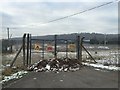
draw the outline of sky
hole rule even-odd
[[[106,0],[106,2],[104,0],[100,0],[99,2],[96,0],[86,0],[62,0],[58,1],[54,0],[1,0],[0,7],[0,28],[2,33],[0,33],[0,38],[7,38],[7,27],[9,27],[10,31],[10,36],[13,37],[19,37],[23,36],[24,33],[29,33],[35,36],[51,35],[56,34],[60,34],[79,33],[85,33],[83,32],[90,33],[94,33],[113,34],[117,34],[118,32],[118,2],[114,0]],[[49,23],[48,22],[52,20],[56,19],[69,15],[83,11],[100,5],[110,1],[114,1],[113,3],[96,9],[80,14],[61,20]]]

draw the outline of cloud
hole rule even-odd
[[[6,2],[110,2],[110,0],[5,0],[0,1],[3,3]],[[117,1],[115,0],[111,0],[112,1]]]
[[[66,19],[50,23],[46,23],[49,21],[66,16],[66,15],[70,15],[74,13],[82,11],[87,9],[104,3],[104,2],[61,2],[19,2],[7,2],[2,5],[2,9],[0,12],[0,14],[2,14],[3,23],[1,24],[5,27],[10,27],[10,33],[14,34],[13,35],[13,37],[20,36],[25,32],[28,32],[34,35],[38,35],[57,34],[67,33],[86,32],[91,32],[110,33],[117,33],[117,22],[118,16],[117,17],[118,12],[117,9],[117,4],[115,3],[102,7],[97,9],[80,14],[72,17],[66,18]],[[6,37],[6,28],[2,29],[3,33],[3,36]]]

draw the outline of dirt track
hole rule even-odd
[[[112,71],[104,71],[106,70],[99,71],[94,69],[96,68],[88,67],[82,67],[81,70],[74,72],[61,72],[57,73],[51,72],[31,72],[27,75],[25,76],[21,79],[17,80],[13,82],[9,82],[3,87],[6,88],[117,88],[118,86],[118,72]]]

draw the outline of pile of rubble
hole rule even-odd
[[[51,71],[57,72],[62,71],[66,71],[64,72],[71,71],[76,71],[80,69],[81,67],[81,66],[78,60],[76,59],[68,59],[70,58],[66,59],[67,58],[63,59],[55,59],[45,60],[41,60],[37,63],[36,63],[29,67],[29,70],[32,71],[40,72]]]

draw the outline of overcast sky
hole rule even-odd
[[[103,0],[101,0],[101,2],[96,1],[98,0],[93,0],[91,3],[90,0],[81,0],[77,1],[73,0],[67,1],[66,2],[62,0],[63,1],[58,2],[54,0],[48,2],[48,0],[46,2],[42,0],[26,0],[11,0],[13,1],[3,0],[5,1],[1,1],[0,10],[0,16],[2,35],[0,32],[0,38],[6,38],[7,36],[7,32],[6,28],[9,27],[10,29],[10,34],[12,34],[12,37],[21,36],[24,34],[22,33],[30,33],[33,35],[41,35],[60,34],[75,33],[88,32],[93,33],[91,32],[100,33],[110,33],[110,34],[114,33],[118,33],[118,2],[117,2],[114,0],[106,0],[106,2],[103,2]],[[48,23],[49,21],[69,15],[97,6],[107,2],[109,2],[110,1],[115,1],[114,3],[86,12],[75,16],[64,19],[59,21]]]

